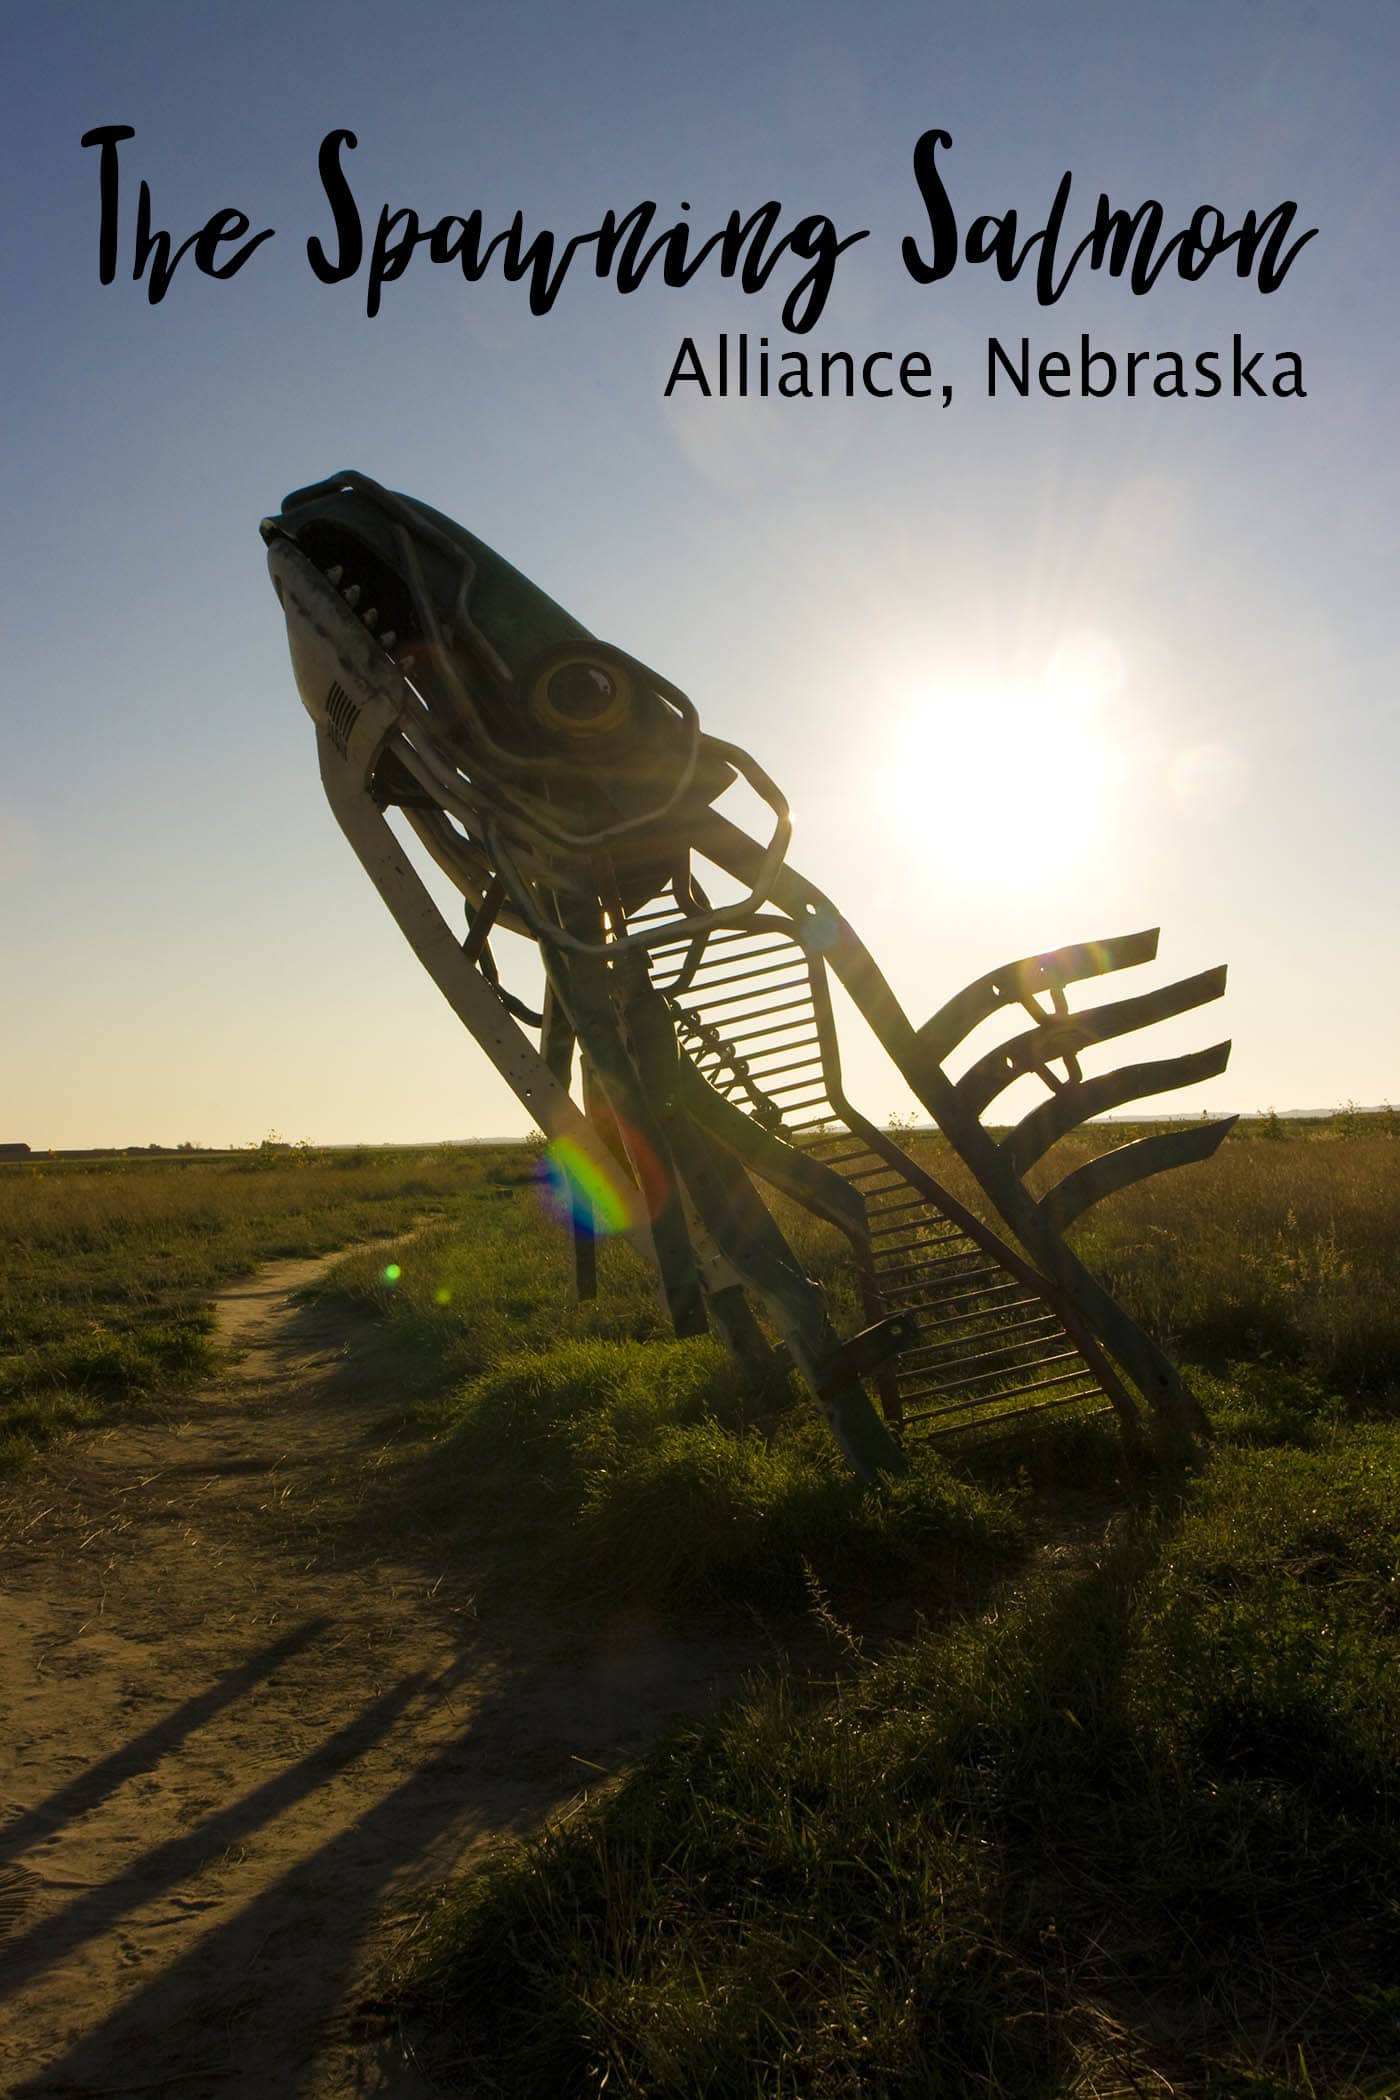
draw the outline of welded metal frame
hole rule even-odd
[[[791,821],[782,792],[745,751],[704,735],[691,701],[655,672],[603,644],[460,527],[356,474],[299,492],[263,527],[303,700],[316,725],[322,783],[337,821],[425,968],[538,1125],[575,1184],[575,1291],[586,1298],[597,1287],[583,1184],[594,1174],[627,1193],[623,1231],[654,1268],[677,1334],[719,1330],[743,1367],[761,1417],[785,1386],[785,1362],[744,1294],[753,1294],[861,1479],[902,1470],[906,1437],[1007,1423],[1045,1407],[1112,1407],[1132,1448],[1150,1436],[1181,1447],[1207,1425],[1175,1367],[1066,1244],[1066,1229],[1102,1198],[1164,1168],[1209,1157],[1234,1120],[1198,1123],[1119,1146],[1033,1196],[1025,1175],[1086,1118],[1223,1071],[1230,1045],[1084,1077],[1080,1052],[1219,997],[1224,969],[1071,1013],[1067,987],[1156,957],[1155,931],[1024,958],[977,980],[916,1029],[848,920],[785,860]],[[829,978],[838,980],[976,1182],[1005,1232],[975,1214],[846,1098]],[[838,1227],[853,1249],[869,1325],[843,1341],[752,1176]],[[496,925],[537,940],[548,984],[541,1014],[502,986],[489,943]],[[424,850],[465,899],[467,934],[455,933],[386,817],[397,804]],[[765,845],[712,806],[736,775],[749,781],[774,815]],[[953,1077],[948,1064],[983,1021],[1020,1007],[1031,1025]],[[1008,1085],[1029,1072],[1042,1079],[1047,1097],[1003,1134],[982,1119]],[[413,649],[382,630],[346,565],[361,564],[413,625]],[[744,893],[712,904],[696,874],[705,862]],[[582,1107],[570,1092],[576,1058],[585,1080]]]

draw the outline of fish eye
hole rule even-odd
[[[624,668],[595,651],[572,648],[552,653],[547,661],[537,666],[529,685],[527,700],[530,715],[544,730],[573,737],[591,736],[613,732],[626,722],[632,709],[632,684]]]

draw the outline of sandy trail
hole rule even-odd
[[[504,1831],[529,1827],[635,1753],[673,1715],[700,1710],[758,1659],[742,1642],[686,1642],[635,1619],[567,1625],[538,1608],[480,1605],[463,1571],[435,1568],[422,1545],[390,1560],[346,1553],[313,1512],[375,1448],[372,1426],[394,1387],[385,1329],[290,1297],[324,1265],[305,1261],[271,1266],[220,1301],[221,1329],[244,1353],[173,1422],[112,1427],[59,1448],[10,1498],[0,1521],[0,2090],[18,2096],[157,2094],[311,2100],[372,2093],[410,2100],[433,2091],[372,1994],[385,1953],[421,1913],[423,1891]]]

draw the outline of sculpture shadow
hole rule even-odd
[[[562,1661],[555,1641],[530,1653],[491,1652],[475,1634],[442,1672],[406,1672],[363,1703],[310,1750],[183,1832],[156,1838],[115,1874],[9,1938],[0,1952],[0,1988],[10,1997],[52,1972],[82,1974],[96,1944],[122,1935],[128,1918],[164,1897],[197,1902],[200,1878],[337,1780],[433,1702],[465,1697],[470,1703],[464,1725],[407,1754],[403,1776],[145,1982],[133,1968],[134,1989],[65,2051],[15,2088],[16,2099],[179,2083],[180,2090],[297,2094],[328,2050],[353,2047],[358,2078],[379,2032],[385,2092],[404,2072],[384,2022],[347,2004],[363,1953],[391,1898],[413,1906],[472,1849],[534,1826],[677,1716],[706,1707],[723,1651],[697,1651],[682,1669],[666,1641],[638,1642],[630,1629],[578,1647]],[[286,1661],[334,1630],[327,1621],[309,1621],[255,1654],[21,1817],[3,1836],[8,1858],[95,1808],[129,1778],[152,1770]]]

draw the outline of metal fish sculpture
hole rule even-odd
[[[691,700],[667,679],[589,631],[470,533],[429,507],[348,471],[296,492],[261,527],[301,697],[316,726],[322,784],[339,823],[422,963],[548,1139],[554,1171],[570,1196],[577,1294],[593,1295],[595,1230],[623,1231],[653,1264],[677,1335],[718,1330],[742,1367],[760,1417],[774,1406],[794,1365],[816,1398],[849,1464],[864,1482],[904,1470],[909,1438],[953,1435],[1047,1408],[1114,1409],[1129,1445],[1186,1446],[1207,1424],[1172,1363],[1066,1244],[1065,1229],[1102,1198],[1152,1173],[1212,1154],[1234,1120],[1197,1123],[1121,1145],[1033,1196],[1026,1173],[1085,1119],[1222,1072],[1230,1044],[1084,1077],[1080,1052],[1219,997],[1223,967],[1140,996],[1071,1011],[1067,988],[1155,957],[1155,930],[1026,957],[989,973],[915,1028],[847,919],[787,861],[791,817],[781,790],[746,751],[704,733]],[[1003,1221],[990,1228],[846,1098],[831,996],[836,978]],[[844,1340],[755,1183],[777,1190],[839,1229],[853,1250],[869,1324]],[[497,928],[537,942],[548,987],[539,1013],[502,985],[489,942]],[[465,900],[465,936],[446,919],[386,815],[392,808]],[[947,1061],[975,1028],[1003,1009],[1030,1023],[953,1079]],[[983,1122],[1001,1092],[1027,1073],[1042,1080],[1045,1098],[1006,1133]],[[741,778],[771,813],[767,841],[750,837],[715,806]],[[577,1057],[584,1105],[570,1091]]]

